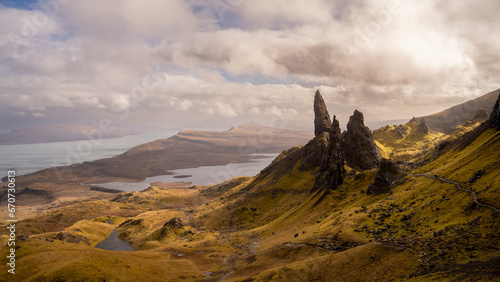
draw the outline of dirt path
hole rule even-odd
[[[412,176],[421,177],[425,177],[434,179],[442,181],[448,183],[453,184],[460,190],[462,190],[468,192],[472,194],[474,203],[478,204],[476,205],[487,207],[492,209],[498,213],[500,213],[499,209],[491,205],[479,202],[477,199],[477,193],[474,191],[461,187],[459,183],[451,180],[446,179],[436,176],[424,174],[415,174]]]

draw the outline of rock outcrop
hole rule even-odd
[[[183,228],[184,225],[180,217],[174,217],[164,224],[161,230],[160,234],[159,239],[161,239],[168,236],[175,236],[184,233],[185,231]]]
[[[323,156],[320,168],[315,180],[313,190],[317,190],[321,187],[327,187],[331,189],[335,189],[343,183],[345,175],[344,162],[345,164],[342,148],[342,138],[339,123],[335,116],[333,116],[333,121],[328,135],[324,137],[328,139],[327,153]]]
[[[379,194],[386,193],[390,192],[390,189],[399,181],[403,179],[404,173],[398,168],[397,164],[388,159],[383,158],[380,163],[380,165],[377,174],[376,174],[374,182],[370,184],[366,191],[367,195],[374,195]]]
[[[363,113],[357,110],[355,110],[353,115],[351,116],[347,125],[347,131],[343,134],[342,143],[342,147],[347,165],[354,168],[369,169],[378,167],[381,159],[381,154],[374,140],[371,130],[364,125],[364,120]]]
[[[476,113],[474,119],[474,120],[478,120],[482,122],[488,119],[489,117],[489,115],[486,109],[482,108],[480,108]]]
[[[488,122],[490,125],[498,130],[500,130],[500,94],[490,115],[489,121]]]
[[[426,118],[421,118],[419,124],[418,122],[417,132],[423,133],[425,134],[429,134],[431,132],[431,128],[428,125],[425,119]]]
[[[330,141],[329,132],[322,132],[307,143],[302,149],[302,157],[303,161],[300,168],[303,170],[312,169],[310,168],[321,166],[323,158],[328,152],[328,148]]]
[[[325,132],[329,132],[330,130],[331,122],[329,114],[325,103],[322,96],[319,91],[320,90],[317,90],[314,99],[314,112],[315,116],[314,120],[315,130],[315,136],[317,136],[322,133]]]
[[[337,185],[341,184],[344,178],[343,166],[344,162],[343,156],[340,149],[341,139],[340,129],[338,121],[334,117],[333,128],[331,121],[326,105],[319,91],[317,91],[314,98],[314,113],[315,137],[309,141],[306,145],[297,147],[284,151],[268,166],[259,173],[254,182],[262,181],[264,179],[273,179],[270,181],[275,181],[285,175],[289,175],[296,167],[299,163],[298,169],[301,171],[313,170],[319,167],[320,171],[313,187],[312,191],[324,188],[336,189]],[[331,167],[332,171],[328,171]]]

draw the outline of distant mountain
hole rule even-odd
[[[102,138],[112,138],[141,134],[150,132],[163,130],[159,128],[129,127],[115,126],[115,129],[105,132],[98,127],[100,126],[86,125],[41,125],[43,126],[32,127],[28,127],[11,131],[7,133],[0,134],[0,145],[33,144],[55,142],[73,141],[84,140],[90,138],[101,138],[100,135],[102,132]]]
[[[147,177],[167,174],[169,170],[188,168],[193,168],[201,166],[224,165],[232,162],[237,163],[245,162],[251,159],[251,154],[264,153],[277,153],[294,146],[305,144],[313,134],[308,132],[267,127],[254,124],[244,124],[223,132],[209,131],[197,131],[191,130],[181,131],[174,136],[139,145],[122,154],[110,158],[76,164],[70,166],[46,169],[26,176],[24,181],[28,182],[40,180],[58,182],[67,182],[72,181],[90,183],[106,182],[120,180],[143,180]]]
[[[500,88],[496,90],[477,98],[455,106],[440,112],[430,115],[424,117],[431,128],[439,130],[445,133],[448,133],[453,130],[457,126],[463,124],[468,121],[474,119],[478,111],[482,108],[486,109],[487,113],[490,114],[500,92]]]

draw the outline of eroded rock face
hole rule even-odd
[[[490,125],[498,130],[500,130],[500,94],[490,115],[489,121]]]
[[[431,129],[428,125],[425,119],[423,118],[422,117],[418,125],[417,130],[419,132],[426,134],[430,133]]]
[[[331,123],[330,117],[325,103],[322,96],[319,91],[320,90],[317,90],[314,99],[314,110],[315,116],[314,120],[315,130],[315,137],[324,132],[328,133],[330,129]]]
[[[315,137],[305,145],[302,149],[302,157],[303,161],[300,168],[303,170],[312,169],[310,168],[321,166],[323,158],[328,152],[328,147],[330,142],[329,133],[327,132],[322,132]]]
[[[334,115],[333,120],[328,136],[328,144],[327,153],[323,155],[320,169],[316,177],[313,189],[314,191],[322,187],[327,187],[331,189],[335,189],[343,183],[345,175],[344,162],[344,158],[342,150],[342,138],[339,123]]]
[[[395,163],[388,159],[383,158],[380,163],[379,169],[372,184],[370,184],[366,191],[367,195],[372,195],[386,193],[390,192],[390,189],[399,181],[403,179],[404,174]]]
[[[364,120],[363,113],[357,110],[355,110],[353,115],[351,116],[347,125],[347,130],[343,135],[342,142],[342,146],[346,163],[351,167],[363,169],[377,168],[381,160],[381,154],[374,140],[371,130],[364,125]]]

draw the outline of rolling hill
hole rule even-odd
[[[0,134],[0,145],[31,144],[71,141],[86,140],[90,137],[93,138],[98,138],[102,134],[101,138],[113,138],[122,137],[128,135],[134,135],[152,132],[164,131],[167,129],[150,127],[130,127],[114,125],[113,130],[102,131],[99,126],[85,125],[44,125],[40,126],[23,128]]]
[[[90,200],[57,207],[19,221],[19,262],[17,278],[21,281],[129,280],[210,281],[484,281],[497,281],[500,274],[500,250],[498,246],[500,193],[500,96],[488,120],[462,134],[438,136],[442,141],[421,154],[406,154],[407,160],[396,163],[386,159],[379,160],[379,167],[362,169],[367,156],[377,156],[377,152],[366,149],[374,145],[376,137],[363,130],[362,124],[355,128],[348,125],[348,131],[357,130],[366,139],[352,139],[353,132],[341,134],[337,119],[330,120],[325,106],[315,102],[317,124],[314,137],[306,144],[283,151],[271,164],[255,177],[240,177],[210,187],[173,188],[151,187],[141,192],[114,194],[108,199]],[[385,154],[404,152],[406,145],[418,149],[427,139],[422,122],[414,120],[404,126],[408,130],[398,138],[393,138],[396,127],[381,132],[380,140],[387,139]],[[135,252],[105,251],[93,247],[115,229],[119,232],[119,237],[131,244]],[[362,154],[350,167],[345,162],[346,139],[361,148],[351,154]],[[193,142],[200,142],[200,134],[188,132],[181,136],[195,136]],[[374,185],[385,186],[381,191],[369,192]],[[354,115],[362,122],[362,113],[355,111]],[[3,232],[2,246],[9,237]],[[6,271],[7,266],[2,264],[0,271]]]
[[[280,129],[251,124],[245,124],[223,132],[209,131],[181,131],[177,134],[169,138],[162,139],[139,145],[122,154],[109,158],[67,166],[45,169],[23,177],[25,183],[45,182],[62,183],[98,183],[116,181],[140,181],[149,176],[168,174],[168,170],[214,165],[224,165],[232,162],[239,163],[248,161],[252,158],[251,154],[266,153],[278,153],[287,148],[305,143],[312,136],[308,132]]]
[[[444,133],[448,133],[453,130],[457,126],[465,123],[474,118],[479,109],[483,108],[490,114],[500,92],[500,88],[480,97],[476,98],[437,113],[423,117],[427,122],[431,128],[438,130]]]

